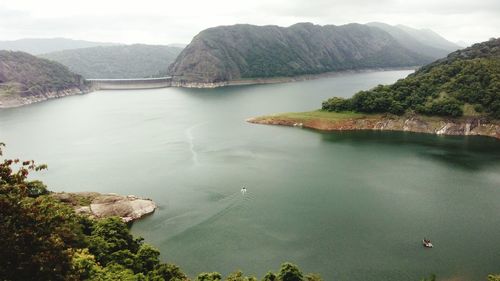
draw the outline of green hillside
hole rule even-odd
[[[20,97],[34,97],[44,95],[48,93],[64,91],[70,89],[84,89],[85,87],[82,77],[69,71],[67,68],[59,63],[36,57],[24,52],[4,51],[0,50],[0,102],[7,99],[14,99]]]
[[[412,51],[404,47],[388,33],[378,28],[359,24],[350,24],[338,26],[332,25],[321,26],[308,23],[299,23],[289,27],[269,26],[257,26],[244,24],[228,26],[221,26],[207,29],[199,33],[181,53],[169,69],[170,73],[177,81],[198,82],[209,82],[228,81],[246,78],[261,78],[315,74],[333,71],[353,69],[387,67],[399,67],[421,65],[431,62],[433,58]]]
[[[406,78],[402,79],[391,85],[380,85],[370,90],[357,92],[351,99],[346,99],[335,97],[324,102],[322,108],[329,111],[353,111],[367,113],[385,113],[402,114],[406,112],[414,112],[422,114],[455,117],[464,116],[489,116],[496,119],[500,119],[500,39],[492,39],[452,53],[445,58],[436,61],[423,67]]]
[[[72,71],[81,75],[88,79],[95,78],[142,78],[158,76],[165,73],[168,67],[182,50],[183,48],[157,45],[153,45],[135,44],[136,45],[102,46],[86,48],[67,50],[40,55],[41,57],[56,61],[66,66]]]

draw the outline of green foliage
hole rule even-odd
[[[263,277],[262,281],[275,281],[277,280],[277,276],[273,272],[269,272]]]
[[[256,281],[258,280],[254,277],[252,277],[244,276],[242,272],[240,271],[235,271],[237,272],[232,273],[226,277],[225,281]]]
[[[354,111],[368,113],[383,113],[402,114],[408,111],[415,111],[423,114],[456,117],[462,116],[465,104],[471,104],[477,113],[483,112],[494,118],[500,118],[500,50],[500,38],[476,45],[472,47],[452,53],[446,58],[426,66],[404,79],[399,80],[394,84],[387,86],[380,85],[370,90],[357,92],[351,99],[332,98],[322,103],[322,108],[329,111]]]
[[[424,278],[420,281],[436,281],[436,275],[434,274],[432,274],[428,277],[430,278]]]
[[[418,107],[416,109],[417,112],[429,115],[445,116],[458,117],[463,115],[463,111],[461,103],[457,100],[452,98],[447,98],[443,99],[433,100],[432,102],[428,103],[424,106]]]
[[[137,252],[135,259],[136,260],[135,269],[136,267],[136,272],[147,272],[152,271],[155,267],[159,265],[159,259],[160,253],[158,250],[147,244],[142,244]]]
[[[500,274],[494,275],[495,274],[491,274],[489,275],[488,276],[488,281],[500,281]]]
[[[156,266],[154,270],[150,272],[148,278],[152,281],[177,281],[188,280],[187,276],[183,273],[177,265],[171,264],[165,263],[167,264],[160,264]]]
[[[304,279],[302,272],[300,270],[297,265],[290,263],[285,263],[281,265],[281,268],[279,273],[277,277],[279,281],[303,281]]]
[[[323,101],[322,108],[323,110],[339,112],[345,111],[349,111],[353,109],[352,103],[350,99],[348,99],[337,97],[333,97],[324,102]]]
[[[83,235],[77,218],[72,209],[47,196],[39,196],[38,192],[44,193],[44,187],[38,183],[26,181],[29,172],[46,168],[46,165],[37,165],[32,161],[21,161],[17,159],[5,159],[0,165],[0,247],[1,251],[0,258],[0,275],[5,280],[64,280],[71,272],[72,248],[77,247]],[[4,144],[0,144],[0,155],[2,155],[1,148]]]
[[[197,277],[196,281],[218,281],[222,280],[222,278],[221,274],[217,272],[213,272],[209,273],[203,272],[205,273],[200,273]]]

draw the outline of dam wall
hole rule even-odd
[[[172,84],[172,77],[162,77],[158,78],[149,78],[127,79],[86,79],[86,81],[90,83],[91,88],[95,90],[115,90],[138,89],[149,89],[170,87]]]

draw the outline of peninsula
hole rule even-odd
[[[500,39],[492,39],[452,53],[445,58],[438,60],[421,68],[406,78],[388,86],[380,85],[370,90],[357,92],[352,98],[346,99],[334,97],[322,103],[322,110],[311,112],[278,114],[253,118],[246,120],[252,123],[292,126],[298,126],[327,131],[340,130],[390,130],[449,135],[479,135],[500,138]]]

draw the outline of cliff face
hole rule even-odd
[[[357,24],[351,24],[340,26],[329,25],[325,26],[314,25],[309,23],[301,23],[286,28],[275,26],[262,26],[244,25],[224,26],[207,29],[198,34],[192,41],[181,53],[170,67],[169,72],[177,83],[186,85],[190,83],[214,83],[249,78],[261,78],[315,74],[333,71],[368,68],[413,66],[420,65],[430,62],[432,58],[416,53],[405,48],[386,32],[378,28]]]
[[[500,123],[482,118],[454,119],[439,118],[435,117],[431,118],[416,115],[407,117],[389,116],[369,116],[361,118],[348,118],[336,120],[327,120],[319,118],[312,119],[290,118],[285,115],[276,115],[274,116],[269,116],[252,118],[246,121],[251,123],[260,124],[290,126],[296,126],[325,131],[341,131],[364,130],[397,131],[402,131],[443,135],[473,135],[493,137],[500,139]]]
[[[67,68],[60,64],[45,59],[41,59],[23,52],[0,51],[0,108],[18,106],[54,98],[86,92],[89,90],[82,77],[69,71]]]

